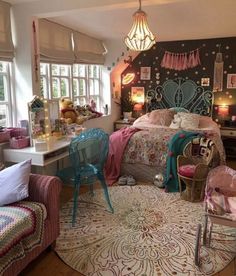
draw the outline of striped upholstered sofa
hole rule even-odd
[[[62,184],[58,177],[32,174],[30,175],[29,190],[29,197],[25,200],[6,206],[0,208],[0,213],[3,223],[0,222],[0,275],[9,276],[17,275],[34,259],[45,249],[55,241],[59,234],[59,197]]]

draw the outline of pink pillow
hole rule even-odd
[[[157,125],[165,126],[169,126],[170,125],[172,120],[174,117],[175,112],[167,109],[159,109],[151,112],[149,117],[150,119],[150,123]]]

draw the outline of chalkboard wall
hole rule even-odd
[[[224,63],[223,72],[223,88],[222,92],[214,92],[214,103],[217,105],[225,104],[230,105],[236,105],[236,88],[227,88],[227,74],[236,74],[236,37],[231,37],[227,38],[220,38],[193,40],[178,41],[164,42],[157,42],[150,50],[142,52],[133,60],[121,75],[121,82],[126,73],[135,73],[135,77],[131,83],[122,86],[121,91],[121,96],[123,99],[127,97],[132,87],[144,87],[145,93],[150,89],[154,89],[158,84],[162,85],[166,80],[180,77],[193,80],[199,85],[201,85],[201,78],[209,78],[209,86],[206,87],[207,90],[213,90],[214,65],[217,53],[221,51]],[[199,48],[200,60],[201,64],[195,67],[180,71],[161,67],[161,62],[166,50],[173,53],[188,53]],[[140,75],[141,67],[150,67],[151,72],[149,80],[141,80]]]

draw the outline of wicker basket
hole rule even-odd
[[[18,149],[28,147],[30,144],[30,137],[26,136],[20,136],[16,137],[12,137],[10,140],[10,148],[13,148]]]
[[[2,143],[8,141],[9,141],[10,137],[10,131],[6,130],[2,130],[4,131],[0,131],[0,143]]]
[[[7,128],[8,131],[10,131],[10,137],[26,136],[27,136],[28,132],[27,134],[27,129],[25,128],[18,128],[10,127],[12,128]]]

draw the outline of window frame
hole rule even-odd
[[[6,101],[0,101],[0,106],[6,106],[6,125],[4,126],[12,126],[13,124],[13,99],[12,90],[13,92],[12,85],[12,81],[11,83],[12,75],[12,62],[8,62],[6,61],[0,60],[0,63],[5,63],[6,65],[6,71],[4,72],[0,71],[0,75],[3,76],[3,80],[5,79],[6,86],[4,86],[5,90],[4,95],[6,95],[5,100]]]
[[[43,64],[47,67],[44,74],[42,74],[40,69],[40,79],[44,79],[46,83],[45,88],[46,86],[46,91],[43,92],[44,97],[51,100],[60,99],[62,96],[59,90],[59,97],[53,97],[53,78],[57,78],[61,79],[65,78],[68,79],[69,92],[67,96],[62,97],[67,97],[72,99],[72,101],[78,103],[76,104],[82,103],[80,99],[85,98],[85,104],[90,104],[92,99],[96,100],[97,104],[97,110],[100,111],[102,110],[103,94],[102,87],[102,69],[101,65],[85,64],[75,64],[69,65],[69,76],[57,75],[53,74],[52,69],[53,65],[63,66],[63,64],[56,64],[41,62],[40,65]],[[79,65],[85,66],[85,76],[74,75],[73,66],[81,66]],[[91,94],[90,87],[90,81],[95,81],[97,80],[99,84],[98,87],[98,94],[96,95]],[[93,77],[95,76],[89,77],[89,66],[98,66],[98,77]],[[79,81],[84,79],[85,83],[85,95],[79,95]],[[78,85],[78,95],[74,95],[74,80],[76,80]],[[79,70],[77,67],[77,73]]]

